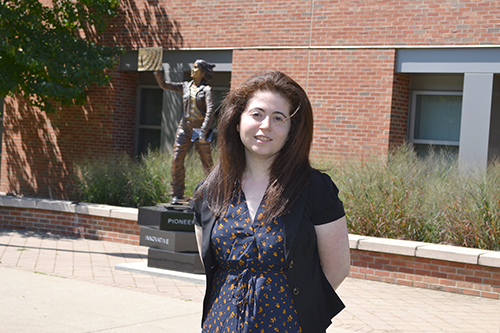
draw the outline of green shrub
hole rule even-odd
[[[115,157],[93,158],[87,159],[76,165],[77,172],[76,187],[77,199],[84,202],[105,204],[121,206],[131,206],[131,194],[134,190],[131,181],[135,176],[136,171],[134,163],[127,155],[123,154]]]
[[[500,250],[500,163],[491,163],[485,175],[479,172],[474,174],[461,171],[454,158],[443,153],[438,154],[430,153],[425,159],[419,158],[409,146],[402,146],[391,154],[386,161],[375,158],[365,161],[341,161],[334,164],[325,161],[316,165],[329,173],[340,189],[340,196],[344,203],[350,232],[362,235],[438,243],[494,250]]]
[[[360,161],[344,162],[328,169],[329,173],[340,189],[340,196],[344,203],[348,220],[348,227],[352,233],[372,236],[433,242],[437,240],[438,226],[427,216],[424,181],[421,176],[425,171],[421,169],[420,161],[411,150],[397,151],[387,162],[375,158],[368,161]]]
[[[500,166],[492,163],[485,174],[471,175],[464,178],[457,190],[450,194],[451,204],[443,208],[443,222],[444,227],[443,240],[448,243],[469,247],[494,250],[500,250]]]
[[[459,169],[454,157],[431,152],[425,159],[419,158],[409,146],[402,146],[386,159],[374,158],[362,161],[315,161],[314,166],[328,173],[340,189],[340,194],[345,206],[349,230],[353,234],[447,244],[493,250],[500,250],[500,163],[490,163],[486,173],[467,173]],[[147,206],[170,201],[170,177],[171,155],[153,150],[137,161],[125,155],[110,158],[90,159],[78,164],[79,175],[76,187],[79,201],[132,207]],[[196,152],[192,149],[186,159],[186,196],[192,196],[194,188],[204,177],[200,161]]]
[[[170,193],[170,180],[171,156],[158,150],[149,151],[140,161],[136,163],[137,176],[132,182],[135,188],[133,206],[149,206],[164,202],[169,202],[171,198]]]
[[[114,157],[98,158],[93,158],[82,161],[76,165],[78,175],[75,182],[75,189],[77,200],[84,202],[133,207],[149,206],[171,201],[170,175],[171,161],[171,154],[155,150],[149,152],[139,160],[135,160],[125,154]],[[186,158],[185,164],[186,170],[186,195],[191,196],[195,187],[203,178],[201,163],[195,153],[190,152]]]

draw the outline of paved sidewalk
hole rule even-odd
[[[144,264],[147,257],[147,247],[21,231],[0,229],[0,332],[164,332],[175,333],[200,331],[199,326],[204,287],[203,276],[190,274],[175,276],[176,272],[148,270]],[[500,302],[496,300],[348,278],[337,291],[347,306],[333,321],[327,333],[370,332],[437,332],[500,333]]]

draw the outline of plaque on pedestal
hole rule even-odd
[[[176,252],[197,252],[197,246],[195,236],[193,232],[179,231],[173,231],[159,230],[158,228],[145,226],[140,228],[140,245],[146,246],[159,249]]]
[[[156,206],[139,207],[138,222],[139,225],[152,226],[159,226],[159,230],[178,231],[194,231],[194,222],[193,224],[194,213],[188,205],[174,205],[160,204]]]
[[[140,244],[150,247],[148,253],[148,267],[180,271],[191,273],[203,273],[204,271],[198,252],[194,230],[194,212],[190,209],[189,204],[185,203],[180,205],[158,204],[157,206],[139,207],[138,224],[143,226],[140,231]]]
[[[152,267],[157,268],[164,269],[200,274],[204,273],[204,269],[199,255],[197,252],[193,253],[181,253],[158,249],[153,248],[149,248],[148,255],[148,267]]]

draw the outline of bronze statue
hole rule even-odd
[[[183,97],[183,109],[182,118],[179,124],[176,134],[176,138],[173,149],[173,154],[171,174],[172,198],[171,204],[179,204],[184,197],[185,183],[185,174],[184,161],[189,148],[192,142],[200,156],[205,175],[207,176],[213,164],[211,153],[210,137],[211,133],[211,123],[214,113],[213,92],[211,86],[207,85],[213,76],[213,69],[215,65],[204,60],[198,59],[193,65],[191,72],[192,81],[176,82],[166,82],[162,71],[154,71],[155,77],[160,87],[166,90],[171,90],[181,93]]]

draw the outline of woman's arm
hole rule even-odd
[[[328,223],[315,226],[318,244],[318,250],[323,271],[334,290],[336,289],[348,275],[350,271],[350,253],[347,224],[346,221],[345,216],[337,220]]]

